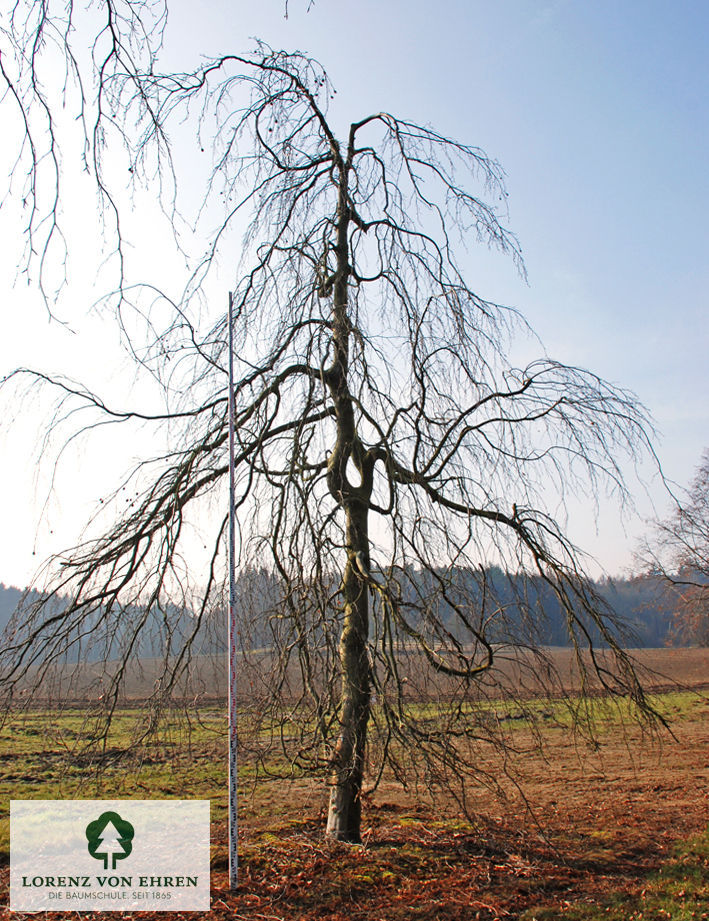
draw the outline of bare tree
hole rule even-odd
[[[494,701],[512,696],[531,718],[540,695],[566,691],[543,649],[551,609],[558,611],[576,653],[582,692],[591,686],[632,699],[642,715],[652,714],[615,621],[593,590],[562,520],[549,512],[572,490],[595,496],[605,488],[628,500],[623,464],[647,449],[647,421],[635,398],[588,372],[544,357],[519,368],[508,358],[512,333],[526,327],[519,315],[474,293],[456,253],[467,240],[499,248],[522,267],[519,245],[503,224],[505,193],[503,170],[482,151],[382,111],[353,121],[341,138],[328,117],[331,83],[316,61],[259,45],[252,54],[222,56],[185,73],[158,73],[149,32],[147,5],[104,2],[107,23],[93,46],[98,93],[86,110],[88,157],[104,204],[115,220],[117,253],[122,251],[119,201],[103,164],[106,120],[125,148],[135,183],[157,170],[167,211],[175,208],[176,177],[169,126],[194,112],[201,146],[211,141],[215,159],[203,206],[211,217],[220,199],[224,214],[182,297],[173,300],[153,287],[128,284],[121,262],[118,307],[147,314],[168,304],[169,323],[133,354],[164,383],[168,408],[157,414],[112,407],[78,385],[26,371],[61,392],[62,419],[81,409],[97,421],[169,425],[171,448],[129,479],[130,500],[107,531],[53,562],[51,589],[24,612],[4,646],[2,685],[9,690],[73,651],[99,641],[117,662],[104,695],[110,709],[146,630],[163,637],[163,663],[152,698],[163,702],[189,663],[205,623],[222,602],[225,519],[218,516],[206,576],[182,562],[188,522],[209,495],[223,496],[227,464],[226,319],[200,334],[194,309],[222,255],[232,259],[232,230],[247,216],[239,270],[232,284],[236,348],[236,457],[242,587],[252,584],[242,603],[244,678],[252,705],[242,727],[267,772],[326,772],[331,790],[327,833],[338,840],[358,841],[365,768],[376,783],[386,768],[404,782],[418,772],[427,784],[457,785],[462,799],[468,775],[498,784],[484,759],[489,746],[512,745]],[[70,46],[71,13],[60,30],[39,5],[29,5],[40,20],[15,33],[18,47],[42,31],[57,34],[71,76],[81,72]],[[51,118],[37,82],[20,91],[23,73],[6,80],[21,113],[40,105],[51,165],[57,163]],[[31,240],[43,228],[45,254],[58,224],[56,203],[40,221],[35,202],[27,228]],[[30,199],[42,160],[27,116]],[[584,722],[584,698],[566,698],[578,722]],[[164,372],[168,359],[179,357],[179,371]]]
[[[709,645],[709,451],[705,451],[691,484],[683,498],[678,501],[673,513],[664,520],[655,522],[653,533],[645,545],[641,557],[644,565],[662,575],[675,600],[674,631],[679,641]]]

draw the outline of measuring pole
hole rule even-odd
[[[233,296],[230,291],[228,299],[228,372],[229,456],[229,540],[228,556],[229,578],[228,633],[228,728],[229,739],[228,766],[228,838],[229,860],[229,884],[232,891],[236,890],[238,881],[238,805],[237,782],[237,651],[235,561],[235,463],[234,453],[235,431],[235,412],[233,338]]]

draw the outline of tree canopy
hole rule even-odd
[[[49,168],[58,195],[61,174],[53,110],[35,76],[43,41],[55,41],[80,97],[86,161],[113,227],[120,281],[113,300],[122,321],[130,310],[148,318],[149,339],[128,344],[139,366],[157,376],[165,390],[165,412],[107,405],[98,395],[66,380],[17,371],[58,390],[63,415],[86,410],[92,420],[168,426],[170,449],[138,467],[129,478],[130,495],[107,530],[53,561],[50,591],[23,612],[5,646],[3,684],[9,690],[74,649],[101,642],[116,660],[103,695],[110,716],[130,660],[147,630],[163,636],[163,659],[152,702],[162,704],[188,668],[202,627],[223,607],[228,433],[227,324],[234,323],[236,468],[239,567],[256,591],[241,599],[245,733],[267,772],[315,771],[328,776],[331,792],[328,832],[339,839],[359,839],[363,777],[425,778],[427,785],[448,784],[464,801],[467,776],[497,784],[495,771],[486,771],[484,751],[511,745],[502,722],[491,717],[491,700],[513,697],[534,717],[531,696],[564,694],[564,683],[545,654],[543,591],[562,607],[582,682],[634,700],[640,714],[652,714],[616,622],[584,573],[583,558],[565,532],[563,506],[570,490],[593,496],[606,489],[627,500],[625,465],[647,449],[647,419],[634,397],[590,372],[543,356],[519,366],[510,358],[514,333],[526,328],[521,315],[475,292],[463,252],[470,241],[500,249],[522,268],[519,244],[506,226],[503,169],[479,148],[452,140],[427,127],[382,111],[355,117],[341,137],[329,112],[334,92],[323,67],[305,55],[258,46],[248,55],[225,55],[178,74],[157,70],[162,10],[107,0],[97,8],[107,18],[92,47],[93,96],[79,80],[83,66],[72,51],[73,10],[59,20],[35,3],[14,34],[17,73],[4,78],[27,131],[17,170],[26,162],[29,254],[41,278],[60,231],[60,198],[36,197],[38,175]],[[197,146],[210,148],[214,164],[204,192],[203,213],[221,216],[182,293],[125,277],[120,195],[111,185],[111,144],[118,142],[129,160],[131,183],[149,183],[175,221],[181,181],[170,129],[186,117],[196,126]],[[187,556],[189,526],[213,498],[216,506],[207,569],[196,573]],[[229,278],[231,310],[205,331],[199,324],[199,306],[218,273]],[[576,720],[587,727],[582,704],[568,699]],[[516,604],[498,587],[508,572]],[[246,228],[236,253],[234,233]]]
[[[705,451],[691,483],[685,494],[677,501],[674,511],[667,518],[655,522],[654,530],[644,547],[643,562],[651,569],[660,573],[669,587],[675,610],[674,627],[677,638],[683,642],[709,644],[709,451]]]

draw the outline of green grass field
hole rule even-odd
[[[13,799],[133,798],[191,798],[212,800],[212,821],[223,821],[226,806],[225,719],[223,713],[213,709],[201,711],[193,722],[188,740],[183,719],[167,722],[157,737],[141,747],[134,755],[121,756],[142,728],[142,715],[134,708],[116,713],[109,738],[92,743],[90,721],[85,710],[75,709],[58,713],[43,711],[28,711],[7,719],[0,731],[0,855],[6,859],[9,852],[9,802]]]

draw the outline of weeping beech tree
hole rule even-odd
[[[171,124],[195,117],[199,146],[213,145],[214,163],[202,206],[210,221],[221,207],[219,224],[181,297],[122,278],[113,303],[152,317],[153,339],[131,347],[137,363],[162,381],[167,401],[164,413],[112,406],[76,383],[21,369],[16,375],[58,390],[62,420],[87,412],[86,429],[100,421],[169,427],[170,450],[140,466],[130,481],[133,496],[106,530],[50,563],[50,588],[23,608],[4,643],[2,683],[8,693],[93,644],[105,643],[104,705],[110,718],[129,664],[148,630],[163,642],[162,663],[150,700],[158,710],[204,647],[204,627],[223,607],[227,460],[227,317],[201,331],[196,307],[218,263],[238,266],[229,296],[235,340],[235,451],[242,659],[242,750],[268,774],[320,773],[331,787],[327,834],[345,841],[359,841],[364,777],[449,786],[464,804],[469,777],[500,790],[500,768],[491,766],[490,752],[514,753],[523,744],[507,731],[507,699],[533,722],[543,695],[565,699],[578,727],[590,729],[587,690],[632,700],[640,716],[652,716],[618,626],[584,574],[581,554],[566,535],[562,507],[570,491],[594,497],[607,489],[628,500],[623,466],[647,450],[647,421],[634,397],[584,370],[543,357],[519,367],[509,358],[513,334],[528,331],[518,313],[484,299],[470,287],[466,242],[496,247],[523,269],[518,244],[504,224],[506,194],[502,169],[482,151],[383,111],[360,117],[340,133],[328,114],[333,94],[327,75],[314,60],[259,45],[253,53],[211,59],[190,72],[162,74],[127,52],[144,6],[102,2],[108,23],[93,47],[98,96],[82,103],[88,161],[108,213],[121,212],[104,161],[108,128],[121,140],[135,184],[162,176],[169,206],[180,175],[169,140]],[[545,650],[553,611],[575,653],[579,682],[574,696]],[[188,523],[196,517],[214,532],[207,570],[194,572],[183,558]],[[31,139],[41,86],[4,72]],[[31,183],[45,163],[26,145]],[[208,517],[203,501],[216,495],[222,513]],[[233,227],[247,226],[241,247],[233,248]],[[125,244],[116,218],[117,254]],[[72,32],[55,28],[66,48]]]

